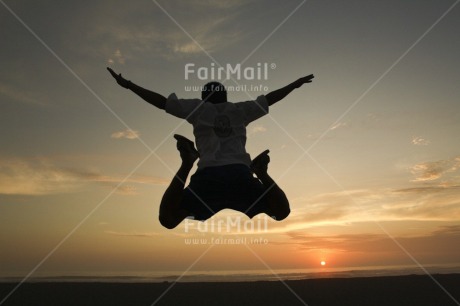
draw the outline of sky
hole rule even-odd
[[[460,86],[460,39],[460,8],[454,0],[362,1],[193,0],[189,1],[49,1],[0,0],[0,76],[0,275],[131,273],[173,271],[316,269],[323,260],[329,268],[407,265],[456,265],[460,256]],[[131,92],[118,86],[105,68],[110,67],[134,83],[167,96],[173,92],[184,99],[201,96],[193,88],[211,81],[211,69],[239,66],[249,74],[218,79],[226,85],[230,102],[249,101],[313,72],[315,81],[298,89],[269,109],[271,113],[248,126],[247,150],[252,157],[269,148],[271,159],[269,171],[291,202],[291,216],[280,222],[257,216],[251,223],[245,215],[229,210],[222,211],[205,224],[187,220],[171,231],[158,224],[158,203],[181,162],[172,135],[177,133],[193,139],[191,125],[146,103]],[[266,67],[259,78],[251,78],[250,72]],[[195,70],[187,74],[187,65]]]

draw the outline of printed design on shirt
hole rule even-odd
[[[217,115],[214,122],[214,127],[213,129],[215,133],[218,137],[227,137],[231,134],[233,129],[232,128],[230,123],[230,119],[228,116],[224,115]]]

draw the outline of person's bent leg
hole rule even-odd
[[[290,207],[289,202],[284,192],[269,175],[267,171],[268,169],[268,164],[270,160],[269,155],[268,157],[269,150],[266,150],[254,159],[251,165],[252,171],[256,174],[257,178],[261,181],[264,186],[266,190],[265,196],[267,200],[267,210],[265,213],[269,215],[279,221],[285,219],[290,213]]]
[[[261,181],[267,191],[266,195],[268,205],[268,209],[267,214],[279,221],[285,219],[290,213],[290,207],[289,202],[284,192],[267,173],[258,177]]]
[[[198,157],[198,153],[194,147],[193,142],[182,136],[178,135],[173,135],[177,140],[177,148],[180,152],[182,163],[178,171],[165,192],[162,198],[159,211],[159,222],[165,227],[169,229],[175,228],[179,224],[188,216],[188,211],[182,208],[181,205],[186,180],[192,168],[194,163]]]

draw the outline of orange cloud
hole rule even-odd
[[[130,139],[130,140],[139,138],[139,136],[140,136],[138,131],[127,129],[129,130],[121,131],[120,131],[112,133],[111,138],[118,139],[124,138],[126,139]]]
[[[459,169],[460,165],[460,156],[452,159],[421,163],[414,165],[411,169],[412,174],[416,177],[413,181],[418,182],[431,181],[436,180],[440,178],[447,173],[455,171]]]
[[[156,237],[162,235],[162,234],[154,232],[143,233],[133,232],[130,233],[126,232],[109,231],[105,231],[106,234],[117,236],[126,237],[136,237],[145,238]]]
[[[119,186],[117,192],[122,194],[129,195],[137,194],[137,188],[131,184],[165,185],[169,184],[169,180],[157,177],[138,175],[134,175],[128,178],[122,175],[108,175],[82,170],[61,167],[44,158],[28,159],[11,158],[5,159],[0,159],[0,194],[21,195],[40,195],[62,193],[75,191],[81,188],[87,184],[98,183],[107,186],[114,187],[124,180],[125,185]]]
[[[413,137],[412,142],[412,144],[417,145],[429,145],[430,143],[430,141],[425,139],[421,137]]]
[[[319,236],[310,235],[300,232],[285,233],[289,239],[275,244],[290,245],[301,251],[313,252],[317,252],[326,250],[330,253],[341,254],[363,254],[369,257],[373,257],[377,259],[386,256],[399,257],[407,262],[408,256],[405,251],[417,258],[421,261],[430,259],[433,262],[455,262],[460,256],[460,245],[457,240],[460,234],[460,225],[454,225],[452,226],[442,226],[427,234],[409,237],[405,236],[390,237],[383,234],[355,234],[341,235]],[[403,250],[394,242],[397,241],[405,250]]]

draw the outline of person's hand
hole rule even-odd
[[[294,82],[294,84],[295,88],[299,88],[301,86],[306,83],[311,83],[314,76],[315,75],[311,74],[310,75],[300,78]]]
[[[110,73],[115,79],[117,83],[121,86],[128,89],[130,81],[123,78],[121,74],[116,74],[111,68],[107,67],[107,69]]]

